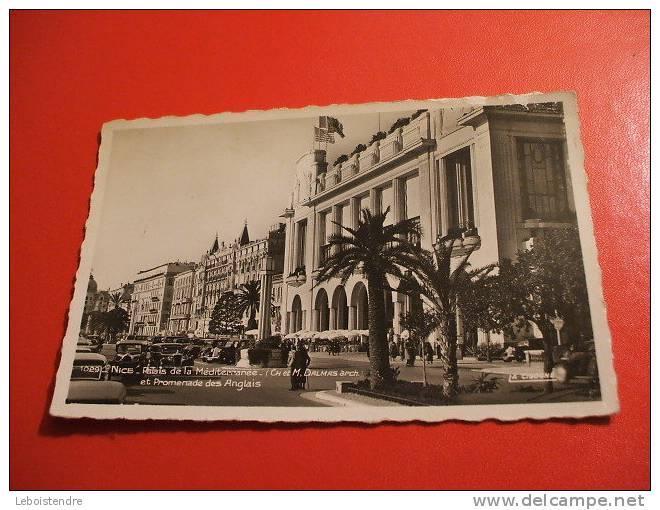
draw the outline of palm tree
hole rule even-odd
[[[392,225],[385,225],[384,223],[390,207],[383,213],[373,214],[367,209],[362,210],[356,229],[337,224],[342,230],[329,238],[329,245],[334,253],[325,260],[316,279],[319,284],[338,276],[343,284],[355,273],[362,271],[367,281],[370,367],[375,376],[371,382],[372,386],[391,383],[392,379],[386,334],[386,325],[384,291],[391,290],[386,278],[388,274],[400,279],[404,279],[404,270],[416,264],[420,250],[410,239],[421,237],[421,231],[418,221],[414,219],[404,220]]]
[[[113,292],[115,293],[110,294],[109,301],[111,308],[120,308],[122,304],[126,301],[122,293],[118,292]]]
[[[444,367],[442,390],[444,397],[450,399],[456,395],[458,383],[456,315],[459,296],[464,295],[467,288],[488,274],[495,266],[494,264],[473,270],[469,268],[468,260],[478,245],[469,246],[461,255],[455,257],[457,263],[453,271],[451,268],[455,242],[461,237],[458,233],[454,235],[441,237],[434,246],[433,253],[425,250],[420,251],[418,262],[410,267],[415,277],[406,279],[406,292],[415,295],[420,295],[431,312],[424,315],[432,322],[433,329],[439,329],[441,334],[440,345],[440,357]]]
[[[257,327],[256,314],[259,309],[260,299],[260,281],[251,281],[241,285],[236,292],[237,299],[236,303],[239,313],[243,314],[247,312],[249,316],[247,325],[247,329],[254,329]]]

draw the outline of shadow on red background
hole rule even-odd
[[[649,487],[649,323],[649,149],[649,14],[645,12],[331,12],[227,13],[211,12],[12,12],[11,17],[10,216],[11,332],[10,483],[12,489],[199,488],[374,488],[643,489]],[[47,412],[91,194],[100,125],[111,119],[405,99],[418,99],[573,89],[578,95],[592,208],[619,383],[622,413],[607,420],[463,424],[306,425],[172,422],[71,421],[49,418]]]

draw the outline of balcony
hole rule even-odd
[[[320,251],[320,265],[323,265],[330,257],[332,253],[331,252],[331,246],[330,244],[326,244],[321,246]]]
[[[306,281],[306,271],[305,266],[300,266],[289,275],[286,280],[287,284],[294,286],[298,286],[303,285]]]
[[[381,169],[415,157],[427,150],[435,146],[435,140],[431,139],[429,112],[423,112],[407,125],[396,129],[382,140],[375,142],[362,151],[352,156],[346,161],[334,166],[324,173],[318,174],[315,195],[309,200],[313,202],[321,199],[327,194],[334,190],[343,189],[355,181],[366,179],[371,172],[376,172]]]
[[[401,151],[403,145],[402,132],[402,128],[398,128],[381,141],[379,147],[380,155],[380,159],[383,160],[389,159],[397,154]]]
[[[359,167],[361,171],[366,171],[370,169],[380,161],[379,142],[375,142],[362,152],[359,156]]]
[[[474,227],[454,227],[449,229],[449,235],[456,235],[452,249],[452,257],[462,256],[466,254],[470,251],[477,251],[481,246],[481,239],[476,228]]]

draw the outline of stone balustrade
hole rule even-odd
[[[382,163],[420,145],[422,142],[430,140],[430,117],[428,112],[424,112],[403,128],[398,128],[381,140],[370,145],[363,151],[350,157],[347,161],[334,166],[328,172],[320,174],[317,179],[316,194],[321,193],[332,188],[342,182],[350,179],[354,176],[368,171]]]

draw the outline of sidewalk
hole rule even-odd
[[[369,407],[400,406],[400,404],[386,400],[376,399],[365,396],[352,393],[339,394],[333,390],[324,390],[320,391],[300,393],[300,397],[308,400],[312,400],[333,407]]]
[[[536,362],[529,364],[525,363],[513,362],[506,363],[502,361],[479,361],[475,358],[471,357],[466,357],[458,362],[459,369],[488,373],[504,375],[516,375],[523,374],[536,375],[543,374],[543,363]],[[339,359],[352,362],[356,362],[368,364],[369,360],[365,352],[342,352],[333,357],[326,352],[310,352],[309,354],[312,359],[318,358],[329,359]],[[406,362],[398,358],[394,361],[390,359],[390,365],[408,371],[419,370],[421,375],[422,365],[422,361],[420,357],[416,358],[414,367],[407,367]],[[426,363],[426,370],[433,372],[442,368],[437,359],[432,363]]]

